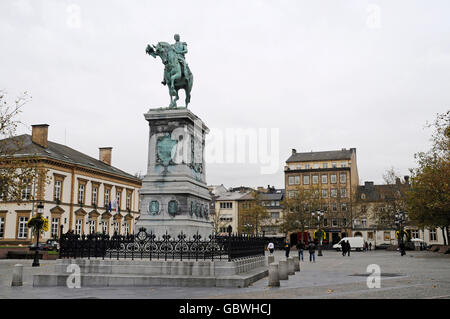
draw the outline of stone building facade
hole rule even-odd
[[[112,148],[108,147],[99,149],[99,159],[93,158],[64,145],[48,141],[48,125],[33,125],[31,136],[27,134],[13,137],[22,141],[22,148],[14,155],[24,160],[32,156],[36,163],[39,178],[29,183],[22,192],[22,201],[18,203],[3,197],[0,202],[0,244],[29,244],[33,239],[30,231],[27,227],[27,221],[37,213],[37,206],[40,202],[44,207],[43,217],[49,218],[49,231],[44,233],[43,240],[51,238],[59,237],[61,224],[64,232],[71,230],[78,234],[101,233],[113,234],[115,232],[122,234],[133,233],[135,221],[139,214],[139,190],[141,186],[141,180],[111,165],[111,158]]]

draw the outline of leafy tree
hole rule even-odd
[[[20,202],[23,200],[33,200],[33,194],[26,191],[36,179],[42,179],[44,171],[38,171],[36,157],[32,155],[24,157],[13,156],[23,148],[23,139],[15,137],[16,131],[21,122],[16,118],[21,112],[21,108],[28,102],[30,98],[26,92],[18,98],[12,103],[8,100],[7,95],[4,91],[0,91],[0,194],[1,200],[6,200]]]
[[[418,227],[441,227],[443,234],[444,244],[447,244],[446,235],[449,239],[450,211],[450,191],[449,187],[450,179],[450,110],[445,113],[437,115],[433,124],[428,124],[427,127],[433,127],[434,131],[431,138],[432,146],[428,152],[420,152],[415,154],[415,158],[418,164],[417,168],[411,169],[411,188],[408,194],[408,205],[410,218]]]
[[[261,225],[267,226],[266,222],[270,217],[268,210],[263,206],[260,194],[256,191],[252,191],[250,194],[251,198],[243,203],[241,205],[242,209],[239,213],[239,232],[249,233],[257,235],[256,234],[261,231]]]

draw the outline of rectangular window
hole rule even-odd
[[[52,238],[56,238],[58,237],[59,219],[60,218],[55,218],[53,217],[51,221],[51,236]]]
[[[321,179],[322,184],[328,184],[328,175],[326,174],[322,174]]]
[[[28,179],[24,179],[23,182],[25,185],[22,190],[21,193],[21,199],[24,200],[29,200],[31,197],[31,185]]]
[[[332,183],[336,183],[337,182],[337,178],[336,174],[331,174],[330,177],[330,182]]]
[[[81,235],[82,233],[82,219],[77,219],[76,222],[75,226],[75,230],[76,234]]]
[[[342,222],[343,222],[342,226],[345,227],[347,224],[347,219],[345,218],[343,218]]]
[[[430,231],[429,235],[430,241],[436,241],[437,239],[437,234],[436,229],[430,229]]]
[[[328,163],[323,163],[322,166],[322,168],[326,169],[327,167],[328,169]]]
[[[318,184],[319,180],[319,176],[318,175],[314,175],[313,174],[312,179],[313,184]]]
[[[130,226],[128,222],[125,222],[125,235],[128,235],[129,234],[129,230]]]
[[[16,236],[20,239],[24,239],[27,238],[28,232],[27,224],[28,222],[28,217],[19,217],[18,234],[18,236]]]
[[[94,186],[92,189],[92,205],[97,205],[98,203],[97,198],[98,200],[98,187]]]
[[[105,234],[109,234],[109,220],[103,220],[102,227],[103,227],[103,231]]]
[[[345,182],[346,184],[346,178],[347,174],[345,173],[341,173],[340,176],[340,183],[344,184]]]
[[[319,164],[317,163],[316,163],[313,165],[314,169],[318,169],[319,168]]]
[[[291,199],[295,197],[295,191],[289,191],[288,195],[289,193],[289,198]]]
[[[367,225],[367,221],[365,218],[361,220],[361,226],[365,228]]]
[[[345,188],[341,188],[341,197],[343,198],[347,197],[347,189]]]
[[[333,218],[332,221],[332,227],[337,227],[338,226],[338,222],[337,219]]]
[[[105,189],[104,194],[104,202],[105,206],[108,206],[110,201],[110,189]]]
[[[419,238],[419,231],[417,230],[412,230],[411,233],[412,238],[414,239]]]
[[[95,234],[95,232],[96,220],[91,220],[89,224],[89,228],[90,234]]]
[[[0,238],[4,238],[5,228],[5,219],[4,217],[0,217]]]
[[[337,197],[337,189],[331,189],[331,197],[335,197],[333,198]]]
[[[85,186],[84,184],[79,184],[78,193],[78,202],[79,204],[83,204],[84,202]]]
[[[322,207],[323,211],[327,212],[328,210],[328,204],[326,203],[324,203]]]
[[[120,192],[116,192],[116,196],[117,206],[119,210],[121,206],[121,192],[119,191]]]
[[[322,198],[327,198],[328,196],[328,190],[326,189],[322,189]]]
[[[220,208],[223,209],[232,209],[232,202],[221,202],[220,204]]]
[[[119,233],[119,223],[116,221],[114,221],[113,224],[114,233],[120,234]]]
[[[299,183],[300,185],[300,176],[295,176],[294,180],[294,184],[298,185]]]
[[[297,170],[298,168],[298,170],[302,168],[302,167],[299,163],[296,167]]]
[[[384,240],[386,241],[390,241],[391,237],[391,235],[389,231],[385,231],[384,234]]]
[[[126,204],[126,209],[131,209],[131,193],[129,192],[127,193]]]
[[[279,219],[280,217],[280,212],[272,212],[271,214],[271,218],[274,219]]]
[[[310,164],[305,164],[305,169],[310,169]]]
[[[333,162],[335,163],[332,163],[332,168],[337,168],[337,163]]]
[[[304,175],[303,178],[303,183],[304,185],[308,185],[310,180],[310,176],[308,175]]]
[[[289,185],[293,185],[294,183],[294,176],[290,176],[289,175],[288,180]]]
[[[61,192],[62,182],[61,180],[57,180],[55,181],[54,190],[54,200],[57,201],[57,200],[60,201],[61,199]]]
[[[343,211],[347,211],[347,203],[342,203],[341,206],[341,210]]]
[[[341,162],[341,168],[342,168],[346,167],[346,163],[345,162]]]
[[[332,211],[337,211],[337,203],[335,202],[333,203],[332,204]]]
[[[323,221],[324,225],[323,223],[324,227],[326,227],[328,226],[328,219],[325,218]]]

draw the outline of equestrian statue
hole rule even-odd
[[[154,57],[159,56],[164,64],[164,77],[161,83],[168,86],[171,101],[169,107],[172,108],[176,108],[179,97],[178,92],[181,88],[185,90],[186,99],[185,102],[187,107],[190,102],[190,94],[193,83],[193,76],[185,60],[185,55],[187,52],[187,44],[184,42],[180,42],[180,36],[176,33],[174,37],[176,42],[172,45],[165,42],[158,42],[157,46],[151,45],[147,45],[146,49],[146,53]]]

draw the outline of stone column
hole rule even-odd
[[[288,257],[287,259],[288,271],[288,275],[293,275],[295,274],[295,270],[294,261],[292,257]]]
[[[274,263],[274,257],[273,255],[269,255],[268,257],[267,255],[267,265],[271,265],[269,264]]]
[[[288,268],[287,261],[283,260],[280,260],[279,263],[279,268],[278,266],[279,274],[279,280],[287,280],[288,278]]]
[[[300,270],[300,262],[299,260],[294,258],[294,262],[295,272],[299,272]]]
[[[268,286],[271,287],[278,287],[280,286],[279,275],[279,268],[278,264],[274,263],[270,263],[269,266],[269,279]]]
[[[21,264],[17,264],[14,266],[12,280],[11,286],[22,286],[23,284],[23,265]]]

